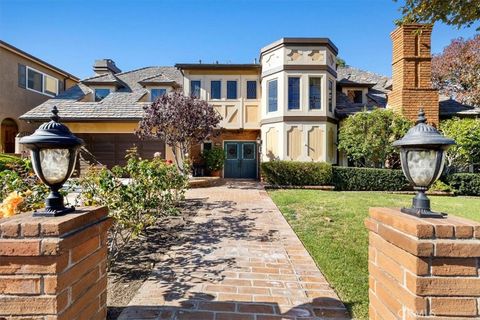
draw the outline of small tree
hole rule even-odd
[[[440,122],[440,130],[447,136],[454,139],[456,141],[456,145],[454,145],[448,150],[446,155],[447,169],[455,169],[461,171],[465,170],[470,164],[480,163],[480,120],[476,119],[463,119],[455,118]]]
[[[469,105],[480,106],[480,34],[477,35],[471,39],[464,40],[463,38],[454,39],[447,47],[445,47],[442,53],[433,57],[432,62],[432,77],[434,86],[439,89],[441,93],[454,97],[461,102]]]
[[[164,95],[160,97],[149,106],[144,108],[145,112],[143,119],[139,122],[139,127],[136,133],[140,138],[160,138],[171,148],[178,168],[183,171],[185,158],[192,146],[205,140],[219,132],[215,128],[221,120],[221,116],[215,111],[213,107],[206,102],[195,97],[185,96],[182,92],[176,91]]]
[[[375,109],[371,112],[365,111],[354,114],[343,121],[340,127],[338,148],[346,153],[347,157],[354,162],[356,166],[365,167],[384,167],[388,161],[388,167],[395,167],[398,163],[398,153],[391,143],[406,134],[412,123],[402,116],[397,114],[390,110],[382,109]]]

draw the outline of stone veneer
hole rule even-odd
[[[14,320],[106,319],[107,259],[107,231],[111,224],[107,209],[103,207],[98,208],[90,207],[80,209],[73,213],[59,217],[33,217],[31,213],[27,213],[0,220],[0,319]]]
[[[480,223],[453,216],[443,219],[422,219],[402,213],[397,209],[381,208],[370,208],[370,217],[365,221],[369,232],[369,307],[370,319],[388,319],[457,320],[471,318],[479,319],[480,278],[478,270],[480,254]]]

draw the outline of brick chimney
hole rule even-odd
[[[391,38],[393,43],[392,80],[392,91],[388,96],[388,107],[396,111],[401,113],[411,120],[416,120],[419,108],[423,108],[429,122],[437,126],[439,121],[439,104],[438,91],[432,88],[431,75],[431,39],[432,25],[420,24],[406,24],[394,30],[391,34]]]
[[[95,60],[94,66],[93,67],[93,71],[98,75],[110,73],[113,74],[119,73],[122,71],[116,66],[114,61],[110,59],[101,59],[99,60]]]

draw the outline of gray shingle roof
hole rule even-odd
[[[49,119],[52,107],[57,106],[62,120],[132,120],[141,119],[143,114],[143,107],[149,104],[149,102],[140,102],[143,96],[147,94],[147,90],[141,85],[142,80],[158,78],[170,83],[175,83],[177,87],[182,85],[182,75],[175,67],[146,67],[140,69],[114,74],[98,75],[83,80],[78,84],[63,92],[54,98],[50,99],[33,109],[24,114],[20,118],[24,120],[37,121],[44,121]],[[88,94],[93,94],[93,90],[88,87],[87,84],[93,84],[110,83],[115,81],[117,87],[117,91],[111,93],[100,102],[88,102],[82,101]]]

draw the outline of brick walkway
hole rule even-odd
[[[187,195],[190,202],[197,205],[197,211],[181,235],[183,241],[171,251],[155,268],[151,276],[142,286],[118,319],[193,319],[224,320],[331,319],[347,319],[348,315],[343,305],[286,221],[263,189],[256,182],[236,181],[227,181],[225,185],[207,188],[190,190]]]

